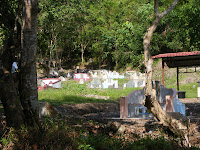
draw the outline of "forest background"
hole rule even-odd
[[[8,126],[21,127],[21,125],[35,126],[41,129],[37,116],[37,109],[32,109],[33,104],[37,105],[38,100],[37,93],[35,58],[36,46],[36,28],[37,30],[37,62],[44,68],[71,69],[78,65],[82,68],[95,69],[103,68],[108,69],[123,70],[128,68],[143,70],[144,53],[143,46],[143,41],[146,31],[154,20],[154,5],[153,0],[125,0],[121,1],[117,0],[99,0],[94,1],[90,0],[47,0],[39,1],[39,12],[37,5],[37,0],[25,0],[24,2],[20,0],[1,0],[0,5],[5,7],[0,7],[0,50],[1,54],[0,63],[1,68],[0,75],[4,75],[1,80],[0,96],[3,103],[6,114],[6,122]],[[200,17],[199,15],[200,5],[200,0],[182,0],[168,16],[163,18],[156,30],[152,39],[150,49],[152,55],[169,52],[190,51],[194,51],[199,50],[200,45],[199,34],[200,29],[199,27]],[[19,61],[20,74],[9,74],[11,67],[12,61]],[[172,2],[172,0],[160,0],[159,4],[161,12],[167,8]],[[46,147],[46,144],[38,142],[43,140],[34,141],[30,134],[32,143],[24,145],[31,145],[37,149],[36,143],[40,143],[40,146]],[[42,138],[46,140],[45,136],[50,137],[55,134],[43,134]],[[38,131],[37,137],[41,135]],[[9,136],[4,140],[7,142]],[[16,146],[23,147],[20,145],[16,144]],[[25,6],[22,11],[23,4]],[[77,143],[72,140],[72,143]],[[78,143],[77,145],[83,146]]]
[[[123,70],[127,68],[138,69],[143,70],[144,53],[143,46],[143,38],[148,27],[150,26],[154,19],[154,5],[152,0],[95,0],[44,0],[39,2],[38,27],[38,40],[37,61],[41,64],[45,64],[49,67],[70,69],[78,65],[83,68],[96,69],[103,68],[108,69]],[[199,50],[200,44],[200,28],[199,24],[200,20],[200,0],[181,0],[172,12],[162,19],[152,38],[150,47],[152,55],[163,53],[187,51],[195,51]],[[8,41],[10,30],[1,23],[0,32],[0,50],[2,51],[6,42]],[[18,5],[13,1],[8,0],[6,6],[9,11],[14,13],[18,13]],[[159,0],[160,11],[165,9],[171,4],[172,0]]]

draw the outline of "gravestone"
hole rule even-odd
[[[116,82],[114,84],[114,88],[118,88],[118,80],[113,81]]]
[[[135,79],[131,79],[133,80],[130,80],[123,86],[128,87],[144,87],[145,85],[145,80]]]
[[[157,99],[159,103],[163,109],[164,110],[168,112],[179,112],[183,115],[185,115],[185,105],[180,102],[179,99],[176,98],[176,91],[173,89],[169,89],[165,87],[162,85],[158,87],[157,88],[154,82],[153,84],[153,88],[159,91],[155,92],[157,93]],[[135,90],[129,94],[126,98],[128,110],[128,117],[131,118],[152,118],[153,116],[152,114],[147,111],[146,107],[142,103],[145,98],[144,93],[145,93],[144,88],[141,90]],[[121,106],[120,108],[122,109]]]
[[[160,94],[159,99],[159,103],[165,103],[165,96],[168,95],[172,95],[172,97],[174,92],[173,89],[169,89],[165,87],[162,85],[160,85],[160,91],[159,96]]]
[[[41,79],[41,86],[44,87],[60,88],[61,88],[61,80],[58,78],[43,78],[45,79]]]
[[[90,76],[86,73],[74,73],[74,80],[77,81],[83,80],[84,81],[90,81]]]
[[[124,87],[135,87],[135,82],[133,80],[129,80],[125,85],[127,85]]]
[[[100,80],[95,78],[90,82],[90,88],[101,88],[102,87],[101,84]]]
[[[182,101],[181,103],[177,97],[174,97],[173,100],[173,107],[174,105],[173,109],[174,107],[174,112],[180,112],[184,117],[185,115],[185,104],[182,103]]]
[[[174,112],[173,107],[174,109],[173,102],[173,97],[170,95],[166,95],[165,99],[166,97],[166,104],[165,111],[168,112]]]
[[[197,87],[197,97],[200,98],[200,87]]]
[[[141,90],[135,90],[132,92],[127,96],[128,108],[128,117],[131,118],[148,118],[150,117],[148,113],[146,112],[146,108],[142,103],[142,102],[144,99],[145,98],[144,93],[144,88]]]
[[[79,84],[84,84],[84,80],[82,79],[80,79],[79,82]]]

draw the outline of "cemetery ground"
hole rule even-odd
[[[89,150],[100,149],[104,150],[117,149],[115,150],[124,149],[148,149],[146,150],[153,149],[157,150],[164,149],[168,150],[171,149],[187,149],[186,147],[182,146],[180,138],[170,133],[167,128],[162,126],[159,122],[153,119],[146,120],[142,119],[119,119],[119,98],[122,96],[126,96],[136,88],[116,89],[93,89],[87,88],[87,83],[82,85],[72,80],[70,80],[63,83],[61,89],[49,89],[39,92],[39,102],[49,102],[53,107],[52,116],[42,118],[42,129],[39,130],[23,128],[19,131],[14,130],[11,128],[7,128],[4,116],[1,117],[1,143],[0,147],[6,149],[32,149],[36,150],[49,149],[80,149]],[[186,114],[190,119],[190,125],[189,129],[190,135],[190,141],[193,147],[189,149],[198,149],[200,146],[200,101],[196,98],[186,98],[180,100],[186,104]]]

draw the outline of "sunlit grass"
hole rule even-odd
[[[59,105],[64,104],[68,104],[87,103],[101,103],[114,102],[118,102],[121,96],[127,96],[129,93],[138,88],[134,88],[116,89],[103,89],[95,88],[97,89],[90,88],[86,85],[89,83],[81,84],[77,84],[79,83],[73,80],[68,80],[70,81],[62,82],[62,88],[60,89],[48,89],[44,91],[39,91],[38,97],[39,95],[39,101],[47,101],[51,103],[52,104]],[[94,95],[105,96],[109,96],[109,98],[108,100],[92,98],[93,97],[85,97],[85,95]]]
[[[134,90],[139,88],[111,89],[103,89],[95,88],[97,89],[90,88],[88,87],[88,83],[82,84],[77,84],[79,83],[73,80],[68,80],[70,81],[62,82],[62,88],[60,89],[48,89],[44,91],[39,91],[39,101],[46,101],[51,103],[52,104],[57,105],[68,104],[87,103],[102,103],[119,102],[120,97],[126,96]],[[180,91],[186,91],[186,98],[196,98],[197,96],[197,90],[198,84],[196,83],[190,83],[186,84],[180,84]],[[109,99],[105,100],[100,98],[98,99],[91,97],[87,97],[84,95],[94,95],[105,96],[109,96]],[[176,88],[176,85],[172,84],[166,84],[167,89],[168,88]],[[120,81],[121,83],[124,81]]]
[[[188,98],[196,98],[197,96],[197,91],[198,83],[190,83],[186,84],[180,84],[179,87],[179,91],[185,91],[186,92],[185,97]],[[168,88],[175,88],[177,91],[177,87],[173,85],[167,85]]]

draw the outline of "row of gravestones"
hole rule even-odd
[[[88,72],[90,73],[89,74],[91,77],[92,78],[107,79],[123,79],[124,78],[124,74],[120,75],[119,73],[115,71],[103,70],[92,70]]]
[[[144,74],[136,72],[137,71],[130,71],[125,73],[125,76],[124,75],[124,74],[120,75],[119,73],[115,71],[101,70],[91,70],[91,71],[84,69],[77,69],[73,71],[66,74],[64,74],[62,70],[57,71],[53,69],[50,72],[50,78],[60,78],[62,82],[63,81],[67,80],[64,78],[72,78],[77,81],[79,81],[80,84],[84,84],[85,81],[91,81],[89,85],[90,88],[105,88],[103,89],[110,88],[119,88],[117,80],[112,80],[115,79],[122,79],[125,77],[127,78],[130,79],[128,82],[123,85],[124,89],[126,87],[144,87],[145,83],[145,81]]]
[[[92,88],[101,88],[105,89],[110,88],[118,88],[119,87],[118,84],[118,80],[108,79],[104,80],[100,80],[100,79],[95,78],[89,83],[89,87]]]
[[[102,80],[95,78],[89,83],[89,87],[92,88],[104,88],[102,89],[111,88],[119,88],[118,84],[118,80],[110,79],[106,79]],[[124,87],[122,88],[131,87],[144,87],[145,85],[145,80],[130,80],[122,86]]]

